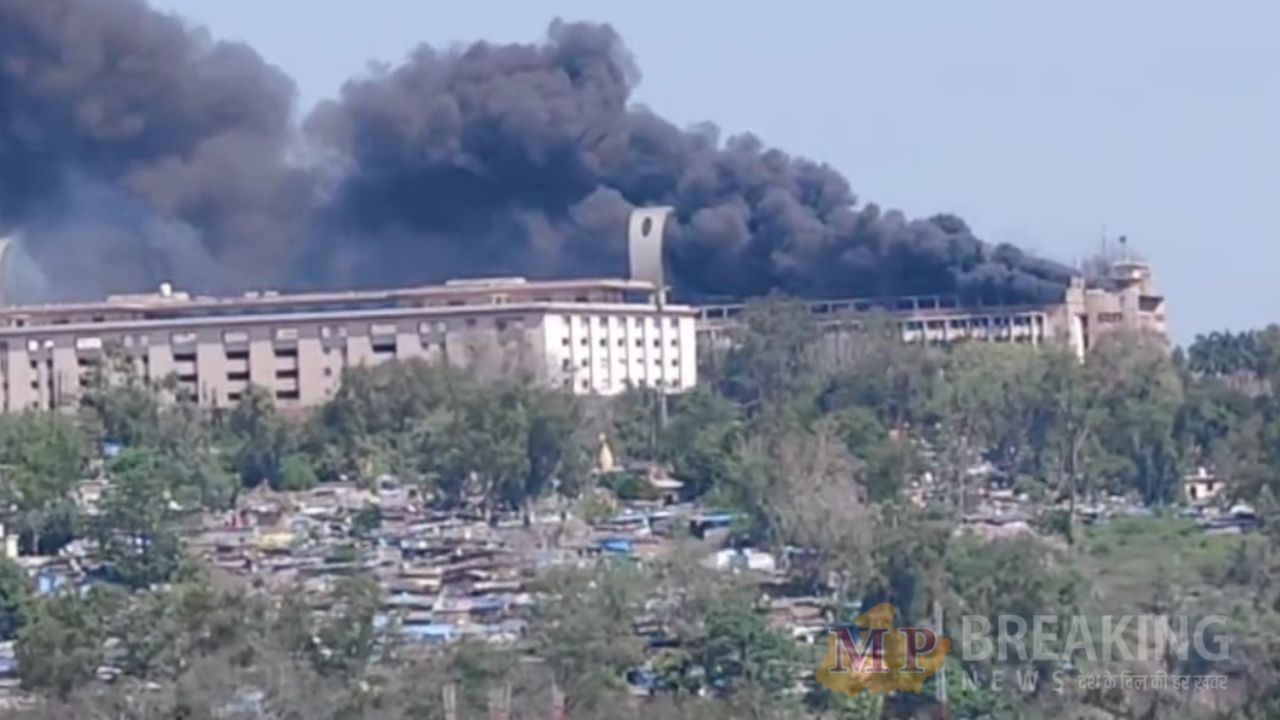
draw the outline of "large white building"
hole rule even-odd
[[[7,411],[72,407],[112,346],[132,359],[141,375],[155,381],[173,378],[179,388],[208,406],[234,405],[250,384],[266,388],[283,406],[310,407],[334,395],[344,369],[394,359],[419,358],[493,373],[519,373],[577,394],[615,395],[629,387],[647,387],[674,394],[692,388],[697,382],[695,309],[664,303],[650,281],[616,279],[533,282],[518,278],[495,278],[393,290],[279,295],[271,293],[229,298],[190,297],[164,286],[157,294],[113,297],[103,302],[9,307],[0,310],[0,408]]]

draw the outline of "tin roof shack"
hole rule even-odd
[[[750,548],[739,548],[735,549],[721,549],[704,560],[704,565],[712,569],[735,572],[753,572],[767,574],[777,571],[777,562],[772,554]]]
[[[811,597],[782,597],[769,599],[769,626],[787,632],[794,638],[811,643],[824,636],[834,617],[829,599]]]
[[[740,520],[740,516],[729,512],[707,511],[696,514],[690,518],[689,525],[690,534],[697,538],[720,544],[724,544],[732,534],[734,524]]]
[[[988,541],[1022,537],[1036,534],[1026,517],[1020,513],[976,513],[965,516],[962,525],[956,529],[955,533],[971,532]]]
[[[639,502],[644,501],[655,502],[661,505],[670,505],[679,502],[683,483],[673,477],[669,466],[664,463],[644,461],[634,461],[621,468],[614,468],[602,471],[599,477],[599,484],[608,489],[622,502]]]

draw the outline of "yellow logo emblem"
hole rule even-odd
[[[870,693],[882,693],[896,690],[920,693],[926,680],[941,669],[951,645],[949,640],[936,634],[933,629],[913,627],[893,628],[896,610],[885,602],[856,617],[854,626],[833,627],[828,634],[828,652],[816,675],[817,682],[830,690],[855,695],[865,690]]]

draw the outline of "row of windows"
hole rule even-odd
[[[574,363],[569,359],[562,360],[562,370],[569,371],[574,367]],[[609,365],[608,359],[601,358],[598,364],[601,369],[607,369]],[[672,357],[669,363],[672,367],[680,367],[680,359],[676,357]],[[589,359],[583,358],[578,365],[580,368],[589,368]],[[657,358],[653,358],[651,365],[661,367],[661,361]],[[618,358],[616,362],[620,366],[626,366],[626,359]],[[639,358],[634,358],[633,363],[638,366],[643,364],[643,359]]]
[[[490,326],[490,318],[466,318],[459,321],[423,321],[418,324],[418,331],[420,335],[443,334],[454,328],[464,327],[470,329]],[[492,327],[500,331],[521,329],[526,327],[527,319],[522,316],[508,316],[491,319]],[[178,346],[196,344],[200,338],[199,333],[192,331],[175,331],[169,335],[170,344]],[[239,345],[248,343],[251,339],[247,330],[227,330],[222,333],[222,342],[227,345]],[[401,331],[396,323],[375,323],[368,326],[368,334],[372,336],[394,336]],[[326,325],[319,328],[320,337],[326,339],[336,337],[345,338],[352,334],[348,325]],[[270,333],[274,341],[297,341],[300,337],[300,327],[280,327]],[[104,339],[94,336],[77,337],[74,344],[77,350],[102,349]],[[121,338],[121,344],[126,347],[145,347],[151,344],[149,334],[136,335],[126,335]],[[27,340],[28,352],[34,352],[44,349],[51,349],[56,345],[53,338]]]
[[[972,328],[997,327],[1025,327],[1033,325],[1038,326],[1043,326],[1043,318],[1036,316],[1015,316],[1011,317],[997,316],[995,317],[956,318],[947,320],[911,321],[904,321],[903,326],[906,330],[937,329],[943,329],[947,328],[960,330]]]
[[[518,330],[527,327],[528,321],[525,316],[514,315],[492,318],[464,318],[460,320],[419,321],[418,330],[420,335],[443,334],[454,328],[478,329],[491,327],[499,331]],[[324,325],[319,327],[319,336],[324,339],[349,337],[352,329],[347,325]],[[175,331],[170,334],[169,343],[178,346],[196,344],[201,337],[196,331]],[[250,333],[244,330],[227,330],[222,332],[222,342],[227,345],[241,345],[250,342]],[[393,336],[401,331],[397,323],[375,323],[368,326],[368,334],[372,336]],[[275,328],[270,337],[276,341],[295,341],[300,339],[300,327]],[[149,346],[152,338],[146,334],[122,336],[121,344],[128,348]],[[80,350],[102,349],[103,341],[100,337],[86,336],[75,339],[75,347]],[[628,321],[625,317],[600,315],[595,317],[597,325],[621,327]],[[27,349],[31,352],[53,348],[55,343],[52,338],[27,340]],[[641,328],[647,319],[651,328],[662,319],[636,317],[629,318],[634,327]],[[572,324],[575,318],[580,327],[589,324],[589,316],[578,316],[564,316],[565,322]],[[678,328],[678,318],[667,318],[668,327]],[[358,332],[365,332],[363,325]]]
[[[626,318],[615,315],[595,315],[596,325],[603,327],[610,324],[619,327],[626,323]],[[567,315],[562,318],[566,325],[573,325],[576,317],[577,324],[581,327],[587,326],[590,322],[589,316],[583,315]],[[632,316],[630,320],[633,327],[641,328],[646,318],[651,326],[656,325],[661,319],[650,317]],[[667,320],[668,327],[675,329],[678,325],[678,319],[670,316]]]
[[[638,337],[634,339],[634,346],[637,348],[643,348],[643,338]],[[626,343],[624,337],[618,337],[616,340],[616,347],[625,347]],[[598,338],[598,347],[608,347],[607,338]],[[571,347],[571,339],[566,337],[561,340],[562,347]],[[652,342],[652,346],[656,348],[661,348],[661,338],[653,338]],[[586,347],[588,344],[588,338],[584,336],[579,338],[579,346]],[[680,343],[678,337],[672,337],[669,344],[673,347],[678,347]]]

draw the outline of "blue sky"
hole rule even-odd
[[[610,22],[620,31],[643,73],[635,98],[681,124],[711,120],[728,132],[753,131],[774,146],[830,163],[845,174],[860,197],[918,215],[955,211],[988,240],[1008,241],[1067,262],[1098,249],[1103,232],[1125,236],[1153,262],[1180,342],[1211,329],[1253,327],[1280,320],[1280,238],[1270,205],[1280,193],[1280,4],[1266,0],[1077,2],[1055,4],[989,0],[705,2],[572,0],[431,2],[427,0],[152,0],[223,37],[246,41],[297,81],[302,109],[336,93],[345,79],[366,72],[370,61],[396,63],[420,42],[441,46],[479,39],[528,42],[540,39],[552,17]]]

